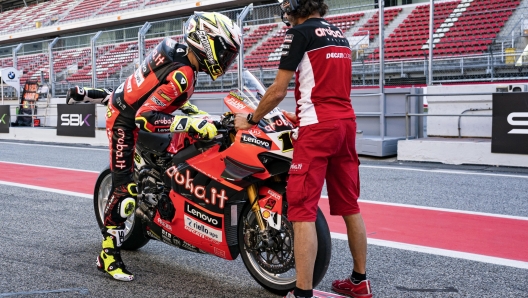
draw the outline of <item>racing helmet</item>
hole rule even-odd
[[[226,72],[233,62],[239,53],[241,41],[241,33],[240,28],[227,17],[222,14],[214,12],[196,12],[184,23],[184,38],[189,48],[196,57],[200,66],[199,70],[208,73],[211,77],[213,81]]]

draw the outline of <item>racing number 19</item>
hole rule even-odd
[[[278,138],[278,139],[282,141],[282,152],[287,152],[293,150],[293,146],[291,138],[291,130],[290,132],[286,132],[281,134]]]

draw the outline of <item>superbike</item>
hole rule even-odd
[[[288,220],[287,210],[286,185],[293,152],[291,137],[293,126],[279,109],[274,109],[252,129],[238,132],[234,130],[234,113],[252,113],[265,91],[261,83],[245,70],[244,77],[246,88],[230,92],[223,100],[230,111],[215,122],[219,133],[216,138],[210,141],[199,140],[189,133],[166,134],[140,133],[136,145],[134,179],[138,186],[137,207],[134,214],[127,219],[123,249],[134,250],[143,246],[152,238],[176,247],[198,253],[208,253],[227,260],[235,260],[240,254],[248,271],[259,284],[271,292],[282,295],[294,288],[296,280],[295,261],[293,254],[293,226]],[[329,229],[323,214],[319,209],[316,226],[319,245],[314,272],[314,287],[321,281],[327,270],[331,254],[331,242]],[[111,188],[111,171],[107,168],[100,173],[95,186],[94,197],[94,208],[99,227],[103,228],[103,213]]]

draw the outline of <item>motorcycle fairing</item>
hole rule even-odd
[[[168,152],[172,154],[176,154],[177,153],[183,149],[196,142],[196,139],[190,137],[188,133],[183,132],[181,133],[173,133],[172,139],[166,150]]]
[[[203,206],[209,210],[216,213],[222,213],[227,201],[235,195],[239,190],[231,188],[217,181],[210,176],[203,173],[186,163],[171,167],[165,173],[171,178],[171,190],[199,205]]]
[[[269,226],[277,230],[281,230],[282,206],[282,195],[268,187],[264,186],[259,188],[259,198],[258,202],[263,219],[267,222]]]
[[[241,163],[234,159],[227,156],[224,159],[225,169],[221,176],[223,178],[232,181],[238,182],[245,178],[254,174],[261,173],[265,171],[265,169],[260,167],[255,167]]]
[[[231,223],[226,222],[226,217],[223,212],[219,213],[213,212],[209,209],[210,205],[205,207],[187,199],[172,190],[169,195],[175,207],[176,211],[174,219],[170,222],[161,219],[158,213],[154,219],[154,223],[162,228],[165,233],[169,233],[172,237],[165,237],[168,243],[172,244],[174,238],[180,239],[184,243],[186,243],[200,250],[220,257],[228,260],[232,260],[238,256],[237,239],[236,233],[229,231]],[[238,215],[239,214],[235,214],[235,219]],[[234,228],[236,231],[236,224]],[[239,211],[235,210],[235,213]]]
[[[269,151],[264,148],[250,144],[240,142],[242,131],[239,131],[232,145],[228,148],[220,152],[218,145],[195,157],[187,160],[188,164],[197,170],[205,174],[211,178],[228,187],[239,191],[254,183],[255,179],[262,180],[269,178],[270,176],[263,166],[257,155],[262,152]],[[226,156],[233,160],[238,164],[243,164],[245,167],[260,168],[264,171],[256,170],[255,174],[245,176],[240,179],[235,179],[231,180],[227,179],[223,175],[226,169]]]
[[[151,238],[156,239],[163,242],[176,247],[193,252],[200,253],[208,253],[199,248],[177,237],[167,230],[172,230],[172,226],[168,225],[168,223],[164,221],[158,216],[156,216],[153,222],[149,222],[148,227],[146,231],[147,236]],[[162,222],[163,226],[159,223]]]
[[[248,106],[242,97],[241,97],[233,91],[224,98],[224,102],[234,114],[239,113],[243,113],[248,114],[254,112],[254,109]]]

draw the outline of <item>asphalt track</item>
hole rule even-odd
[[[410,163],[362,158],[361,174],[362,192],[361,206],[369,238],[368,273],[376,297],[528,297],[528,173],[526,169]],[[93,213],[93,205],[90,198],[97,172],[107,164],[108,154],[106,148],[52,144],[43,144],[0,141],[0,227],[3,232],[0,236],[0,297],[277,297],[265,291],[251,278],[240,259],[230,262],[208,255],[193,254],[153,241],[138,251],[124,253],[123,257],[131,271],[136,274],[137,280],[131,283],[117,282],[95,270],[94,261],[100,247],[100,236]],[[317,289],[329,293],[331,281],[349,275],[351,261],[341,218],[327,216],[333,237],[332,261],[326,276]],[[327,199],[322,198],[320,207],[327,212]]]

